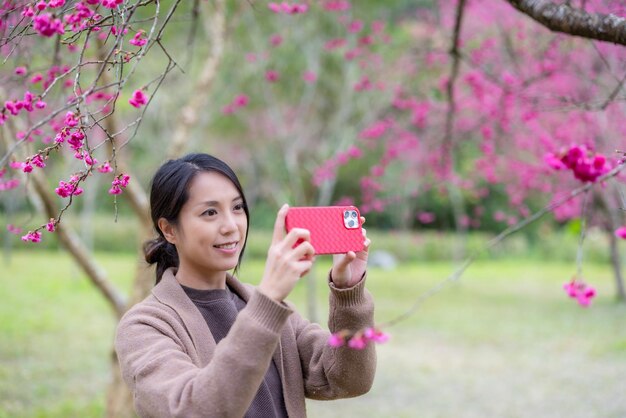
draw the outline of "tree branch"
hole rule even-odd
[[[558,5],[546,0],[506,0],[511,5],[552,31],[559,32],[575,36],[623,45],[626,45],[626,19],[612,14],[588,13],[581,9],[573,8],[566,4]]]

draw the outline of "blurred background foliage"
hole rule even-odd
[[[389,110],[379,106],[390,101],[378,98],[391,92],[354,93],[352,87],[361,75],[356,61],[346,61],[342,53],[325,52],[322,40],[347,37],[349,43],[357,40],[331,14],[311,11],[317,15],[302,19],[279,18],[267,12],[265,3],[252,2],[244,9],[236,2],[230,2],[227,20],[231,22],[223,59],[199,127],[193,133],[188,150],[213,153],[229,162],[240,175],[251,206],[253,228],[271,229],[277,207],[285,201],[293,205],[332,204],[347,198],[359,204],[359,181],[381,157],[382,149],[370,148],[360,160],[339,167],[329,195],[313,184],[314,171],[328,159],[354,142],[360,130]],[[163,36],[162,44],[179,66],[170,74],[151,102],[148,117],[143,120],[137,137],[125,148],[126,158],[132,162],[136,180],[147,188],[152,173],[166,158],[163,153],[171,139],[181,107],[194,92],[193,81],[202,68],[208,45],[202,24],[193,19],[195,2],[182,2]],[[448,245],[438,233],[456,229],[450,197],[437,186],[426,188],[415,178],[413,183],[401,186],[418,191],[405,194],[398,190],[388,190],[390,195],[401,195],[396,203],[367,215],[370,229],[415,231],[442,250],[432,251],[415,245],[415,259],[428,255],[444,259]],[[85,183],[85,194],[74,202],[67,220],[75,225],[96,250],[127,250],[135,247],[132,212],[124,199],[117,199],[105,193],[109,183],[96,176]],[[437,13],[432,1],[391,0],[387,1],[360,0],[352,5],[350,18],[384,22],[390,41],[377,44],[375,51],[386,64],[414,58],[413,52],[421,46],[415,44],[416,18],[422,10]],[[461,190],[465,211],[478,221],[471,229],[484,235],[504,230],[506,222],[494,220],[494,214],[507,206],[507,194],[501,185],[488,185],[489,200]],[[561,235],[568,236],[568,229],[548,217],[539,223],[524,229],[512,248],[525,248],[544,243],[547,249],[536,252],[545,257],[567,252],[557,244]],[[27,230],[40,224],[36,214],[36,201],[27,199],[25,188],[4,192],[0,213],[5,221]],[[408,90],[442,75],[418,69],[410,76],[394,71],[394,65],[386,65],[383,69],[390,84],[404,83]],[[155,48],[144,60],[132,82],[152,79],[162,70],[165,54]],[[240,113],[224,115],[222,109],[239,93],[249,94],[251,103]],[[49,180],[63,178],[68,169],[52,159],[47,170]],[[118,113],[122,119],[131,119],[126,114],[133,110],[123,96],[118,102]],[[269,68],[280,72],[280,87],[264,80],[264,74]],[[314,88],[302,80],[302,74],[307,68],[318,73]],[[547,203],[545,196],[537,196],[527,205],[534,211]],[[437,214],[432,223],[420,223],[415,215],[420,212]],[[280,33],[284,39],[279,48],[269,46],[270,35]],[[392,238],[388,246],[401,255],[409,252]],[[460,153],[476,153],[476,145],[466,140]],[[3,231],[6,248],[20,238]],[[398,175],[392,166],[387,174],[391,179]],[[154,10],[138,9],[147,18]],[[138,84],[125,89],[127,93],[143,86]],[[55,247],[55,242],[45,242],[41,247]],[[172,1],[165,0],[161,6],[164,11]],[[308,113],[313,121],[302,121]]]

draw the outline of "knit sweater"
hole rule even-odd
[[[357,396],[367,392],[373,381],[376,360],[374,348],[371,344],[363,350],[355,350],[345,347],[335,348],[328,346],[329,331],[303,318],[288,304],[277,303],[250,286],[242,284],[232,276],[227,276],[227,285],[248,304],[238,315],[227,336],[217,344],[200,313],[176,280],[174,269],[168,269],[147,298],[129,310],[118,324],[115,345],[123,377],[133,392],[136,411],[142,417],[243,417],[262,382],[272,358],[278,366],[287,414],[293,418],[306,417],[305,397],[316,399],[333,399]],[[339,289],[330,284],[328,325],[332,333],[343,329],[356,330],[373,325],[373,300],[364,286],[365,278],[352,288]]]
[[[246,302],[228,289],[220,289],[202,290],[181,286],[187,295],[199,310],[206,322],[217,345],[228,333],[235,321],[239,311],[245,308]],[[244,418],[283,418],[287,416],[282,391],[282,385],[275,361],[272,360],[261,384]]]

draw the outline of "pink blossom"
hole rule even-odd
[[[97,159],[93,158],[86,150],[83,154],[84,160],[87,165],[92,166],[98,164],[98,163]]]
[[[357,350],[361,350],[365,348],[367,344],[367,343],[366,339],[362,336],[358,336],[354,335],[348,342],[349,347]]]
[[[123,0],[102,0],[102,5],[106,8],[113,9],[120,5],[125,1]]]
[[[268,70],[265,75],[266,80],[269,82],[274,82],[278,81],[280,76],[278,72],[274,70]]]
[[[347,0],[328,0],[323,3],[323,5],[324,9],[328,11],[345,11],[349,9],[350,9],[350,2]]]
[[[431,212],[421,212],[417,214],[417,218],[421,224],[428,224],[434,222],[436,218],[435,214]]]
[[[22,16],[27,17],[32,17],[36,14],[35,13],[34,9],[30,6],[26,7],[25,7],[22,12]]]
[[[26,74],[27,72],[27,71],[26,67],[20,66],[21,67],[16,67],[14,71],[15,74],[21,76]]]
[[[352,21],[348,26],[348,32],[352,33],[356,33],[360,32],[363,28],[364,25],[362,21],[360,20],[354,20],[356,21]]]
[[[8,224],[7,227],[6,226],[8,232],[16,235],[21,233],[22,229],[18,227],[11,224]]]
[[[122,193],[123,189],[127,187],[129,183],[130,179],[130,176],[122,173],[123,174],[118,175],[112,182],[112,186],[109,190],[108,193],[112,195],[117,195]]]
[[[249,103],[249,99],[247,95],[243,94],[239,94],[241,95],[236,96],[233,102],[233,104],[237,107],[245,107]]]
[[[129,99],[129,103],[133,106],[137,108],[139,108],[146,104],[147,104],[148,100],[147,96],[144,94],[142,90],[138,89],[134,91],[131,99]]]
[[[36,4],[36,8],[40,11],[44,10],[47,6],[46,2],[42,0]]]
[[[270,44],[275,47],[279,46],[281,45],[283,41],[283,37],[279,34],[273,34],[270,38]]]
[[[315,72],[311,71],[305,71],[302,76],[303,80],[308,83],[313,83],[317,80],[317,76]]]
[[[31,164],[27,162],[22,164],[22,169],[24,173],[29,173],[33,171],[33,168]]]
[[[618,228],[614,233],[617,237],[622,239],[626,239],[626,226],[621,226],[623,227]]]
[[[377,139],[384,135],[387,130],[389,126],[388,121],[380,120],[375,122],[371,125],[360,132],[359,137],[365,139]]]
[[[46,227],[47,231],[52,232],[56,231],[55,230],[56,224],[56,220],[53,218],[52,217],[48,223],[47,223]]]
[[[328,343],[331,347],[335,347],[335,348],[343,346],[345,343],[344,336],[340,333],[333,333],[335,334],[331,334],[330,339],[329,337]]]
[[[268,7],[272,12],[277,13],[281,13],[282,11],[280,4],[272,2],[271,1],[268,5]]]
[[[108,173],[113,171],[108,161],[104,163],[98,168],[98,171],[101,173]]]
[[[268,3],[268,7],[272,12],[277,13],[283,13],[292,15],[297,14],[306,13],[308,10],[308,4],[302,4],[296,3],[290,4],[284,0],[281,4],[272,2]]]
[[[385,24],[383,21],[377,20],[375,21],[373,21],[371,25],[372,31],[374,33],[379,33],[383,31],[385,26]]]
[[[140,47],[146,44],[147,43],[147,39],[142,37],[143,36],[145,32],[143,30],[139,30],[129,42],[132,46],[133,45]]]
[[[544,161],[548,166],[552,168],[552,169],[559,170],[567,168],[567,167],[560,158],[559,158],[553,154],[549,153],[544,156]]]
[[[37,243],[41,242],[41,233],[37,231],[34,232],[30,231],[25,235],[21,237],[22,241],[26,242],[30,242]]]
[[[71,196],[77,196],[83,193],[83,189],[77,186],[77,179],[73,179],[69,182],[59,181],[59,187],[56,188],[55,191],[56,194],[63,198],[67,198]]]
[[[46,165],[44,161],[44,160],[40,154],[37,154],[30,158],[30,163],[40,168],[44,168]]]
[[[375,328],[369,327],[371,328],[367,328],[364,332],[363,335],[366,340],[372,341],[376,343],[385,343],[389,340],[390,336],[388,334],[381,331]]]
[[[347,152],[347,154],[350,158],[357,159],[361,158],[363,155],[363,151],[359,148],[355,146],[351,146],[346,152]]]
[[[586,283],[582,280],[578,280],[574,277],[571,281],[564,284],[563,287],[566,292],[570,298],[576,299],[580,306],[587,307],[591,304],[591,300],[596,296],[596,292],[594,288]]]
[[[336,39],[332,39],[326,42],[324,46],[324,49],[329,50],[331,50],[343,47],[347,44],[347,40],[342,38],[338,38]]]
[[[60,34],[61,35],[65,33],[62,22],[59,18],[53,18],[50,13],[45,13],[33,17],[33,29],[41,35],[45,37],[51,37],[56,34]]]
[[[48,7],[53,8],[59,8],[65,5],[65,0],[49,0],[48,5]]]
[[[0,182],[0,191],[5,191],[14,189],[18,187],[20,183],[19,179],[11,179],[4,182]]]

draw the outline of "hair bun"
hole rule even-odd
[[[167,241],[163,237],[159,236],[160,237],[145,242],[143,246],[145,261],[151,265],[157,263],[157,284],[166,269],[172,267],[178,267],[179,263],[178,253],[175,246]]]

